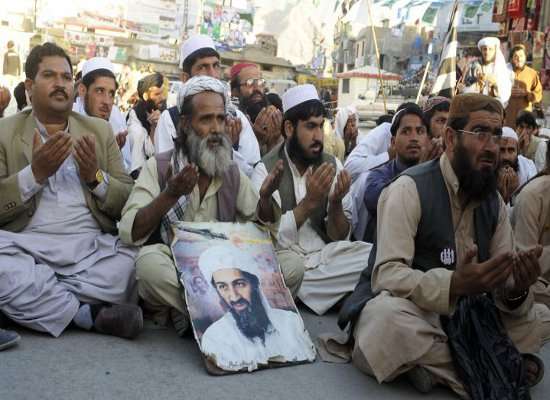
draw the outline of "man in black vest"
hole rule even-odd
[[[295,285],[290,288],[293,294],[297,294],[301,301],[318,314],[322,314],[353,290],[370,252],[371,244],[349,241],[352,203],[349,193],[351,177],[338,160],[323,152],[323,129],[325,110],[313,85],[300,85],[288,90],[283,96],[284,119],[283,123],[286,140],[268,153],[256,167],[251,179],[254,185],[259,189],[270,171],[274,171],[282,163],[283,171],[278,190],[274,194],[274,198],[281,208],[282,213],[277,238],[278,260],[284,273],[294,277]]]
[[[530,287],[541,273],[538,259],[542,249],[534,248],[515,253],[512,231],[504,203],[496,190],[496,172],[503,119],[503,107],[497,99],[477,94],[455,96],[451,105],[449,119],[444,136],[446,150],[440,159],[424,163],[407,170],[382,193],[378,204],[377,251],[371,278],[372,290],[376,296],[352,317],[354,342],[352,361],[358,368],[382,382],[389,382],[404,372],[418,390],[427,393],[436,383],[448,386],[461,396],[468,397],[454,367],[446,335],[441,326],[440,317],[452,314],[459,298],[488,292],[492,294],[507,332],[521,353],[538,352],[542,341],[549,339],[548,327],[542,326],[536,313],[544,312],[544,306],[534,307]],[[543,368],[532,362],[527,364],[528,379],[532,384],[542,375]]]

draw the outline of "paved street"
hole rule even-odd
[[[312,364],[261,371],[253,373],[222,377],[212,377],[206,373],[197,346],[192,338],[180,339],[171,329],[157,328],[149,324],[144,334],[134,341],[130,341],[74,330],[65,333],[58,339],[26,331],[22,331],[22,341],[18,347],[0,353],[0,400],[53,399],[57,400],[162,399],[208,400],[215,399],[237,400],[254,399],[297,399],[301,400],[326,399],[386,399],[455,399],[451,391],[441,388],[426,396],[419,395],[405,382],[379,385],[372,379],[362,374],[351,365],[331,364],[318,361]],[[312,336],[335,329],[336,314],[332,314],[327,317],[317,317],[306,311],[301,311]],[[550,392],[550,379],[546,378],[532,393],[533,400],[547,399]],[[542,352],[546,363],[550,366],[550,348]]]

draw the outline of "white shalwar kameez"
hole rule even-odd
[[[305,272],[303,281],[298,293],[298,298],[318,315],[322,315],[346,295],[354,290],[360,275],[367,263],[372,244],[359,241],[351,242],[349,231],[345,240],[327,243],[316,233],[308,219],[298,230],[292,209],[291,209],[282,215],[277,238],[277,249],[291,251],[303,259],[305,266]],[[284,150],[292,172],[296,204],[300,203],[306,195],[306,175],[301,175]],[[260,163],[256,167],[251,179],[254,186],[259,190],[268,173],[264,164]],[[350,232],[353,206],[351,194],[349,192],[342,201],[344,213],[350,224]],[[273,195],[276,202],[281,205],[280,195],[277,190]],[[336,159],[337,170],[336,175],[343,169],[341,162]],[[335,178],[331,190],[334,190]]]

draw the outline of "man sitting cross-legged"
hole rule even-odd
[[[270,180],[269,174],[283,165],[283,170],[278,191],[274,193],[274,199],[281,206],[282,214],[277,239],[277,256],[281,265],[292,271],[303,271],[303,281],[297,297],[319,315],[323,314],[346,295],[353,290],[370,252],[371,244],[349,241],[352,202],[349,193],[351,178],[338,160],[323,152],[323,129],[325,110],[313,85],[299,85],[287,91],[283,96],[284,119],[283,123],[286,140],[267,154],[255,168],[251,179],[258,188]]]
[[[120,226],[121,238],[125,242],[144,246],[139,253],[136,263],[139,295],[157,322],[164,323],[171,318],[179,335],[183,335],[189,326],[189,319],[169,246],[171,238],[170,224],[179,221],[202,222],[214,221],[227,222],[243,222],[255,220],[270,222],[275,221],[275,212],[271,202],[271,195],[276,188],[279,171],[274,171],[260,192],[260,198],[248,179],[231,160],[231,142],[225,131],[225,125],[228,102],[224,83],[209,76],[196,76],[187,81],[182,88],[178,98],[181,117],[175,149],[166,153],[161,153],[146,162],[124,209]]]
[[[124,170],[119,149],[108,123],[95,118],[85,117],[71,111],[74,88],[70,59],[62,49],[50,42],[32,49],[25,64],[26,88],[32,98],[32,110],[24,111],[2,121],[0,125],[0,311],[15,322],[28,328],[59,336],[71,322],[82,328],[129,338],[134,337],[141,331],[143,323],[141,309],[136,305],[137,297],[134,268],[135,249],[121,244],[116,234],[116,221],[131,189],[132,180]]]
[[[500,139],[502,134],[503,108],[498,100],[478,93],[453,97],[445,137],[446,152],[438,159],[408,169],[382,193],[378,204],[377,250],[371,281],[374,297],[361,308],[356,306],[353,335],[355,342],[352,357],[353,363],[364,372],[375,377],[380,382],[387,382],[406,372],[417,389],[426,392],[436,383],[448,386],[461,396],[467,397],[466,390],[456,373],[446,334],[442,328],[440,316],[451,316],[460,297],[491,293],[507,333],[521,353],[537,352],[550,335],[549,328],[537,314],[549,312],[543,305],[533,305],[533,295],[530,288],[542,271],[539,264],[540,248],[530,248],[514,254],[513,234],[504,203],[496,191],[496,172]],[[542,376],[543,366],[530,360],[526,365],[528,381],[533,384]],[[504,285],[511,275],[515,278],[513,283]]]

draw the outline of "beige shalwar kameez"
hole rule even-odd
[[[414,240],[421,215],[421,206],[416,186],[412,178],[405,176],[398,179],[381,194],[378,207],[378,244],[377,257],[372,279],[373,291],[381,294],[367,303],[361,314],[354,331],[355,344],[352,356],[353,363],[364,372],[375,377],[380,382],[387,382],[417,365],[422,366],[432,374],[436,382],[446,385],[463,397],[468,397],[454,369],[446,335],[440,325],[440,315],[450,315],[456,306],[450,300],[450,285],[453,272],[441,267],[424,272],[410,268],[415,253]],[[497,306],[510,336],[521,352],[536,352],[550,336],[549,312],[544,306],[533,304],[532,292],[518,308],[509,310],[497,296]],[[458,196],[459,182],[445,153],[439,160],[449,195],[455,236],[458,265],[463,262],[467,250],[474,245],[474,210],[478,204],[472,203],[462,209]],[[490,244],[491,257],[514,249],[513,234],[504,203],[501,199],[498,225]]]

